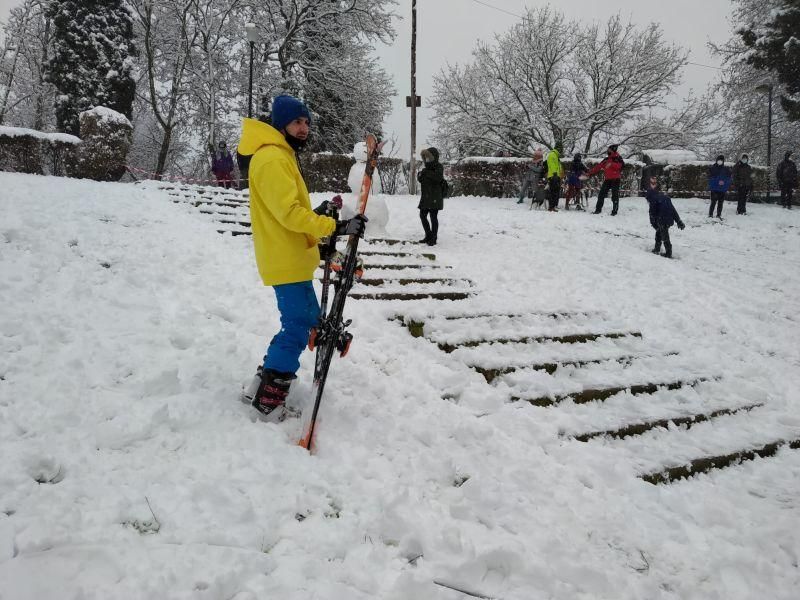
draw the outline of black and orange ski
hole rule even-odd
[[[316,351],[314,380],[315,400],[311,416],[303,436],[298,444],[311,452],[313,448],[316,425],[324,389],[334,352],[338,351],[341,357],[346,356],[353,338],[347,329],[351,322],[343,319],[344,308],[347,296],[356,280],[359,267],[357,252],[360,237],[352,234],[348,240],[341,267],[335,271],[335,277],[331,281],[332,257],[335,253],[335,240],[329,242],[323,277],[323,287],[320,318],[318,326],[312,332],[308,347]],[[366,137],[368,156],[359,196],[358,212],[364,216],[372,185],[372,178],[384,143],[378,141],[374,135],[370,134]],[[335,288],[329,312],[327,309],[328,287],[331,283]]]

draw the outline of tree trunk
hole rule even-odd
[[[172,133],[173,133],[173,129],[170,125],[169,127],[164,127],[164,135],[160,147],[156,167],[156,178],[160,181],[164,172],[168,155],[170,149]]]

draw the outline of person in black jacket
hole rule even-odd
[[[737,193],[737,214],[746,214],[746,207],[747,197],[751,194],[753,183],[752,179],[753,177],[752,168],[749,164],[749,158],[747,154],[743,154],[740,160],[734,166],[732,170],[733,179],[733,183]]]
[[[685,226],[673,205],[670,197],[660,191],[656,177],[652,177],[649,182],[649,188],[645,195],[649,205],[649,212],[650,224],[655,230],[655,245],[651,253],[659,254],[663,243],[665,251],[662,255],[667,258],[672,258],[672,246],[669,234],[669,228],[675,223],[681,231]]]
[[[439,161],[439,151],[432,147],[421,152],[421,156],[424,162],[424,167],[419,173],[417,178],[421,185],[421,198],[418,206],[425,236],[419,243],[425,243],[431,246],[436,245],[438,234],[438,212],[443,209],[444,189],[445,183],[443,167]]]
[[[796,165],[791,159],[792,151],[787,151],[783,160],[778,164],[776,173],[778,182],[781,192],[781,205],[786,208],[791,209],[792,203],[793,191],[798,187],[798,173]]]

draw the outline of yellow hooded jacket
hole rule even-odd
[[[560,154],[555,148],[548,153],[546,161],[547,167],[547,172],[546,177],[548,180],[555,175],[559,175],[559,178],[563,178],[563,167],[560,161]]]
[[[294,150],[288,145],[283,134],[266,123],[253,119],[244,119],[238,153],[251,157],[249,169],[251,225],[257,265],[264,285],[272,286],[311,280],[320,260],[318,240],[333,234],[337,222],[332,218],[318,215],[312,211],[308,192],[298,166]]]

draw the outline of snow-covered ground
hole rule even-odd
[[[460,198],[446,200],[437,248],[370,243],[371,250],[412,253],[411,257],[369,257],[368,262],[427,264],[419,270],[372,269],[366,278],[455,278],[455,284],[391,284],[359,291],[458,290],[473,294],[464,301],[350,301],[347,311],[356,338],[348,358],[333,361],[313,457],[296,445],[301,423],[295,420],[276,425],[255,422],[236,396],[255,368],[278,321],[272,295],[258,280],[249,237],[217,234],[218,222],[156,187],[97,183],[0,173],[0,600],[275,599],[455,599],[469,597],[433,582],[502,600],[797,599],[800,584],[800,451],[789,450],[668,485],[650,485],[637,476],[697,459],[800,438],[800,212],[753,204],[742,218],[728,202],[724,222],[706,219],[706,203],[696,199],[674,201],[688,228],[672,231],[676,260],[654,256],[645,200],[623,198],[619,216],[531,211],[510,199]],[[572,435],[756,404],[764,405],[685,428],[654,429],[638,436],[577,442]],[[390,197],[390,236],[412,240],[421,237],[414,198]],[[675,381],[688,385],[641,395],[622,392],[602,401],[578,403],[564,397],[586,390]],[[311,391],[312,355],[307,353],[291,401],[303,405]],[[638,334],[568,343],[541,338],[610,333]],[[423,336],[413,338],[397,317],[424,322]],[[473,367],[517,369],[497,375],[491,384]],[[547,373],[526,365],[580,362]],[[557,400],[555,406],[539,407],[512,397]],[[478,343],[520,338],[516,343]],[[433,251],[435,262],[417,255]]]

